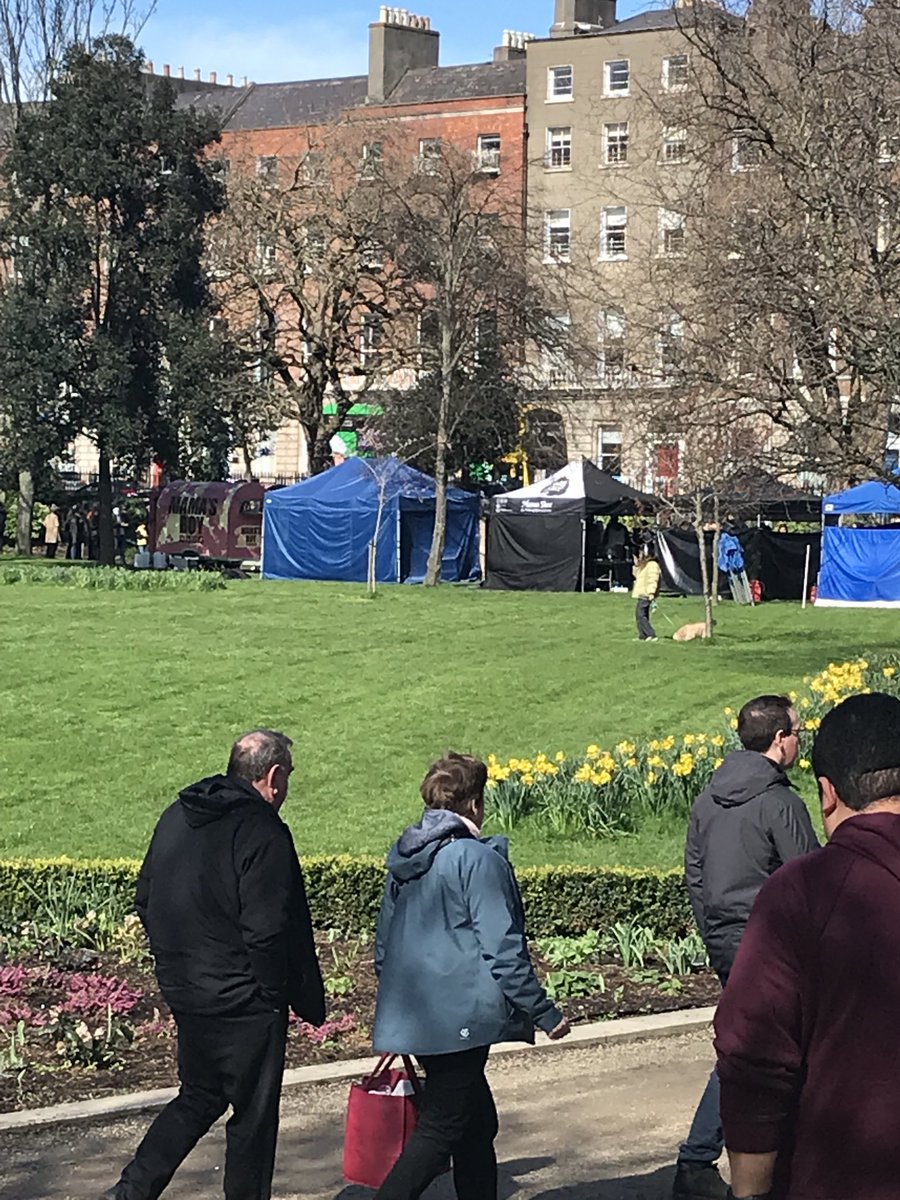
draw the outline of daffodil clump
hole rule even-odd
[[[562,749],[551,755],[540,751],[529,758],[500,761],[494,754],[488,757],[488,809],[493,827],[509,831],[526,819],[532,819],[548,832],[563,835],[613,836],[635,831],[646,814],[667,815],[685,820],[695,799],[730,750],[737,748],[737,712],[728,706],[724,732],[671,735],[642,744],[627,740],[608,750],[592,743],[583,754],[570,757]],[[815,676],[804,679],[804,691],[788,693],[801,718],[803,743],[798,767],[809,771],[811,742],[826,712],[851,695],[879,690],[900,697],[900,656],[868,656],[829,665]]]

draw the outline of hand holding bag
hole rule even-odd
[[[350,1086],[344,1141],[343,1172],[346,1182],[376,1189],[380,1187],[400,1156],[416,1125],[418,1104],[422,1093],[422,1086],[410,1056],[401,1055],[402,1069],[392,1067],[397,1055],[384,1055],[379,1060],[371,1074]]]

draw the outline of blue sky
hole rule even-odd
[[[379,0],[275,0],[249,5],[243,0],[161,0],[138,40],[158,71],[167,62],[174,69],[183,65],[188,76],[199,66],[205,80],[211,71],[217,71],[221,83],[229,72],[259,82],[295,80],[366,72],[367,25],[378,17]],[[433,27],[441,32],[441,62],[445,65],[488,60],[506,28],[546,35],[553,18],[553,0],[405,0],[400,6],[431,17]],[[619,0],[620,18],[659,5],[652,0]]]

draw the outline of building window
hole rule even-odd
[[[564,101],[571,100],[574,95],[574,80],[573,67],[570,65],[550,67],[548,74],[548,101]]]
[[[376,314],[364,314],[361,321],[360,338],[360,366],[365,373],[376,369],[381,357],[384,330],[382,318]]]
[[[268,273],[274,269],[277,258],[277,247],[275,241],[271,236],[264,234],[259,234],[257,241],[257,264],[260,270]]]
[[[685,215],[669,210],[661,209],[659,216],[660,251],[663,255],[674,256],[683,254],[685,245]]]
[[[483,134],[478,137],[476,156],[476,168],[479,172],[487,174],[499,174],[501,162],[501,138],[499,134]]]
[[[553,314],[549,321],[548,342],[543,349],[543,366],[545,381],[550,388],[564,388],[573,386],[575,379],[570,357],[571,318],[569,312]]]
[[[620,96],[629,94],[630,86],[630,65],[629,60],[610,60],[604,63],[604,94],[608,96]]]
[[[497,253],[501,234],[501,214],[494,212],[478,212],[476,216],[476,236],[479,249],[486,253]]]
[[[316,266],[325,256],[328,246],[328,238],[323,227],[316,222],[311,222],[303,231],[302,250],[305,272],[310,275]]]
[[[670,91],[684,90],[689,85],[689,58],[685,53],[664,58],[662,65],[662,85],[665,90]]]
[[[598,339],[598,376],[600,386],[607,388],[621,386],[625,379],[625,312],[620,308],[611,308],[600,313]]]
[[[383,249],[374,238],[366,238],[361,241],[359,248],[360,264],[364,270],[379,272],[383,269],[385,255]]]
[[[627,208],[623,206],[612,206],[603,208],[601,230],[601,252],[600,257],[605,260],[615,260],[627,258]]]
[[[299,165],[297,176],[300,183],[310,184],[318,181],[323,177],[325,164],[324,151],[311,149],[304,154]]]
[[[359,175],[361,179],[376,179],[381,175],[383,163],[383,145],[381,141],[363,144]]]
[[[662,160],[664,164],[680,163],[684,162],[687,156],[687,131],[682,128],[668,127],[663,130],[662,151]]]
[[[629,135],[627,121],[617,123],[608,123],[604,125],[604,161],[606,165],[621,165],[627,163],[628,157],[628,145]]]
[[[257,178],[266,181],[273,181],[277,179],[278,169],[278,161],[277,156],[259,156],[256,161],[256,170]]]
[[[475,324],[475,337],[474,360],[476,364],[481,365],[488,363],[496,357],[498,345],[498,318],[496,309],[484,309],[477,314]]]
[[[570,260],[571,242],[571,210],[549,210],[545,215],[545,261],[567,262]]]
[[[676,374],[682,362],[682,357],[684,334],[684,325],[682,319],[675,314],[671,314],[664,321],[660,330],[657,347],[658,369],[661,376],[668,381]]]
[[[545,166],[549,169],[565,169],[571,167],[572,147],[572,132],[571,127],[547,128],[546,139],[546,145]]]
[[[622,432],[619,426],[605,425],[598,428],[597,441],[597,463],[600,468],[612,475],[619,476],[622,470]]]
[[[760,165],[762,158],[762,149],[761,144],[745,135],[737,135],[732,142],[732,171],[737,172],[753,169]]]
[[[442,156],[442,142],[440,138],[420,139],[419,145],[418,168],[420,173],[430,175],[439,174]]]

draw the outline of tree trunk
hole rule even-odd
[[[710,580],[705,551],[705,534],[703,526],[703,517],[702,498],[698,495],[695,502],[695,530],[699,547],[701,582],[704,601],[704,616],[707,638],[712,636],[713,623],[712,601],[710,591]]]
[[[34,503],[34,478],[33,473],[29,468],[20,469],[18,476],[18,496],[16,530],[16,553],[23,556],[30,556],[32,552],[32,526]]]
[[[113,566],[115,559],[115,548],[113,531],[111,466],[108,454],[101,444],[99,454],[99,475],[98,494],[99,500],[98,523],[98,561],[105,566]]]
[[[714,499],[713,519],[714,523],[714,531],[712,551],[712,578],[711,597],[713,606],[717,606],[719,602],[719,571],[718,554],[721,529],[720,522],[720,508],[718,495]],[[708,629],[708,635],[712,637],[712,631]]]
[[[446,537],[446,511],[447,465],[446,458],[448,442],[448,423],[452,385],[450,371],[444,370],[442,374],[436,443],[435,468],[435,518],[432,542],[428,559],[425,586],[436,587],[441,581],[442,563]]]

